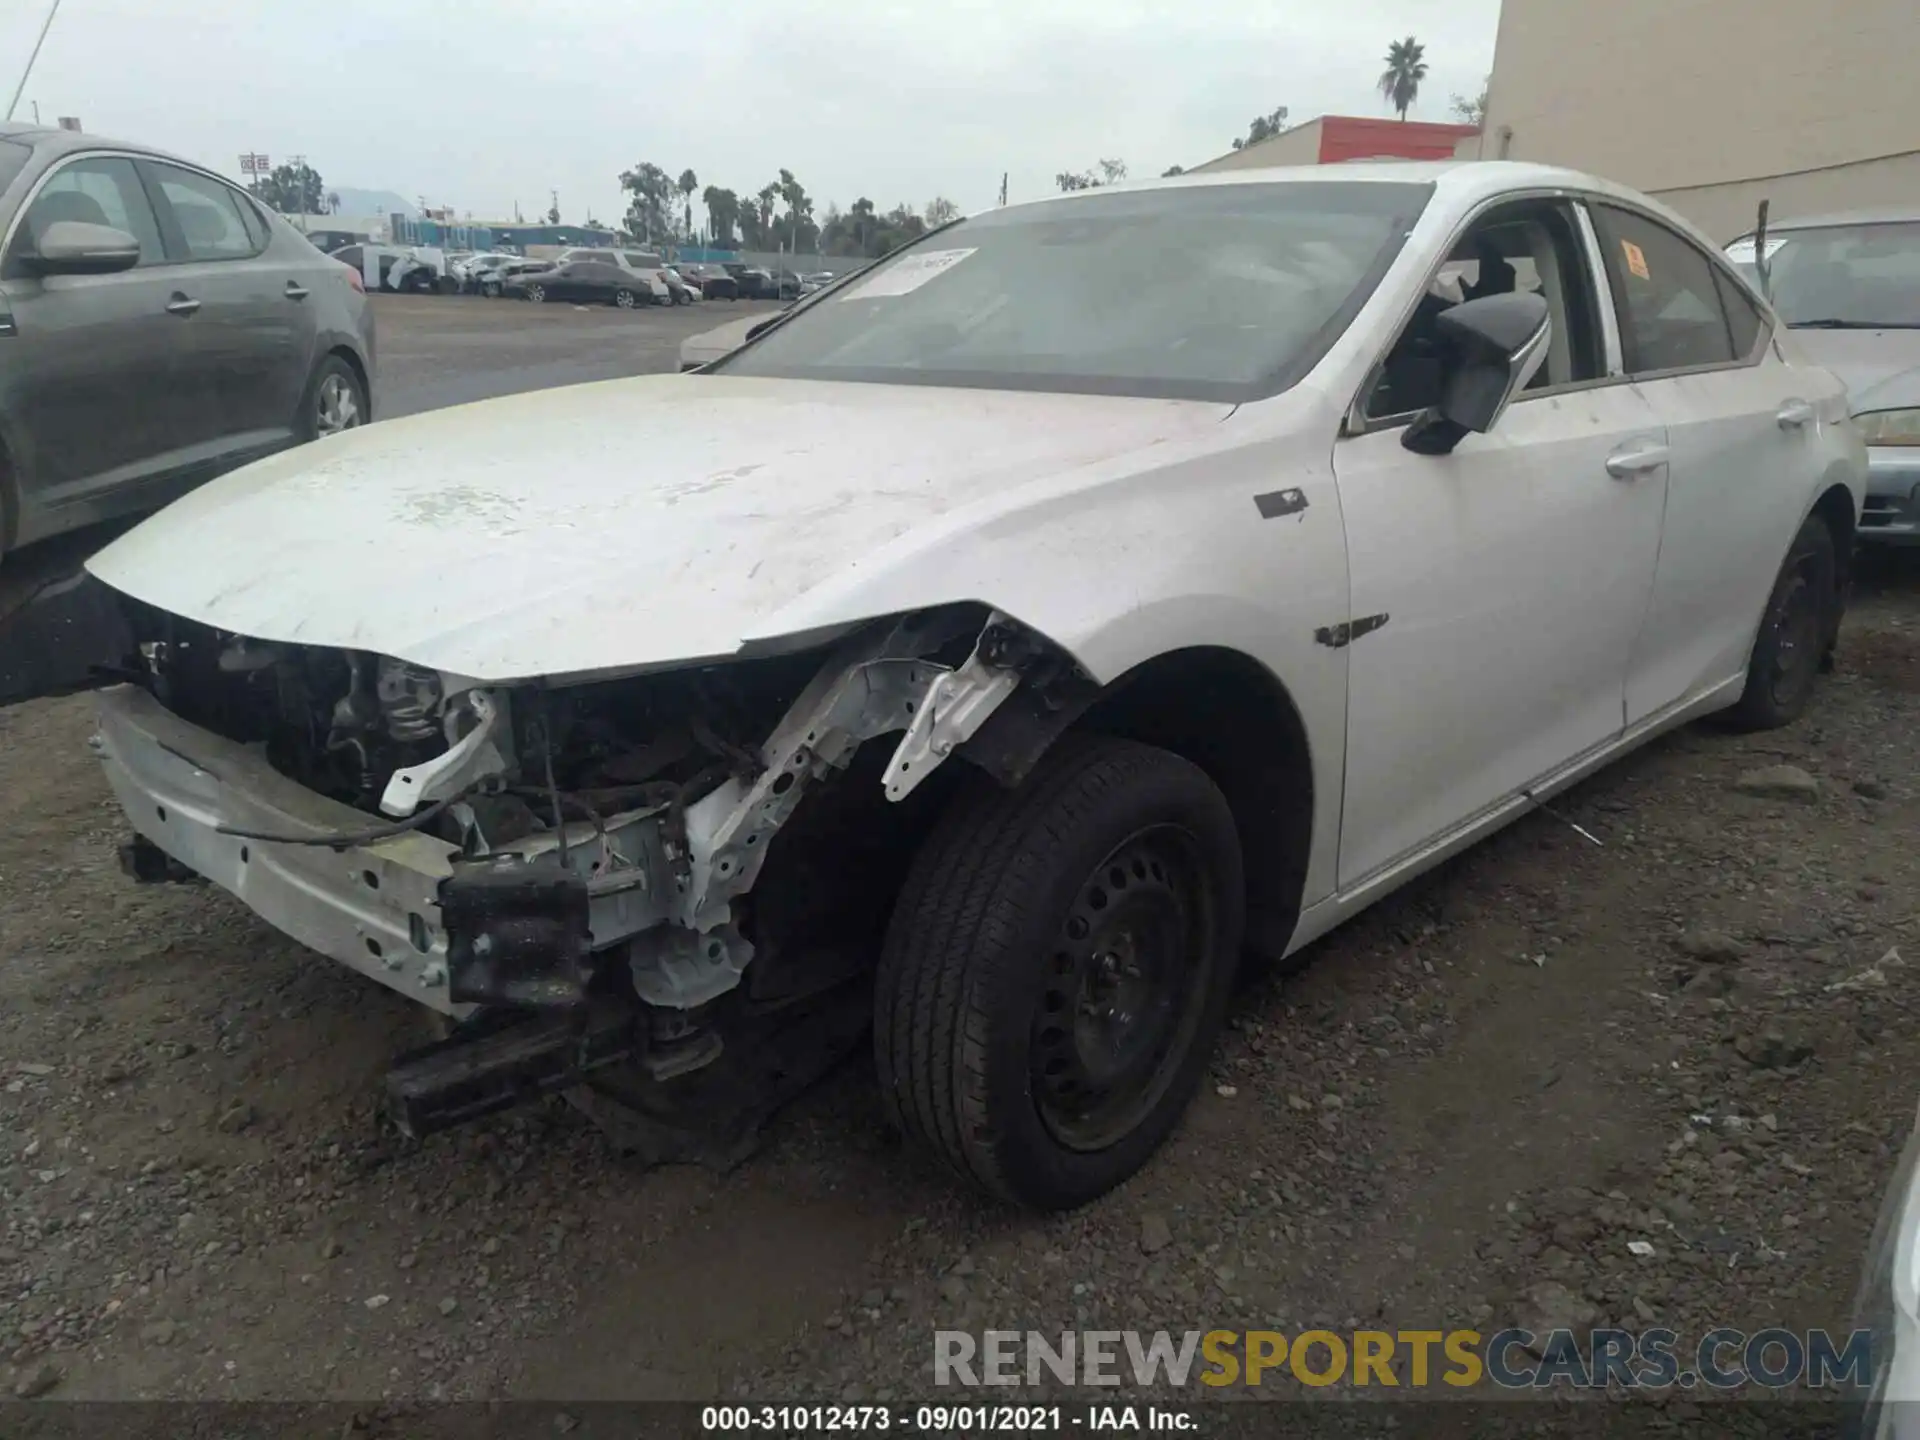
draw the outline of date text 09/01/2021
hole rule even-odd
[[[701,1413],[702,1431],[792,1434],[816,1432],[856,1431],[971,1434],[986,1432],[1056,1433],[1064,1430],[1186,1432],[1197,1428],[1197,1419],[1187,1410],[1151,1405],[1106,1404],[1030,1406],[1014,1405],[926,1405],[902,1406],[853,1404],[837,1405],[706,1406]]]

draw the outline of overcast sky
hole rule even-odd
[[[88,130],[171,149],[236,177],[241,151],[306,155],[329,184],[386,189],[489,219],[544,210],[555,189],[566,221],[619,219],[618,172],[645,160],[747,193],[790,167],[823,210],[865,194],[884,207],[946,195],[968,211],[992,204],[1004,169],[1015,200],[1050,191],[1054,173],[1120,157],[1137,177],[1214,157],[1260,112],[1285,103],[1296,121],[1322,113],[1389,114],[1375,89],[1388,41],[1411,34],[1425,43],[1430,73],[1411,119],[1446,120],[1451,93],[1476,93],[1491,64],[1499,0],[974,0],[951,6],[896,0],[521,0],[64,0],[15,117],[78,115]],[[45,0],[0,0],[0,84],[10,97],[45,12]]]

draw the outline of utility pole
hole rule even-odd
[[[59,8],[61,0],[52,0],[50,7],[6,111],[5,120],[11,121],[32,70]],[[38,116],[36,105],[36,121]]]
[[[999,193],[999,198],[998,202],[1001,207],[1007,205],[1008,188],[1008,172],[1003,172],[1002,180]]]

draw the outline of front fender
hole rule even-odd
[[[1315,636],[1349,622],[1346,535],[1329,456],[1337,417],[1321,397],[1304,392],[1279,399],[1246,424],[1236,411],[1204,437],[1125,457],[951,513],[890,543],[780,613],[764,638],[947,604],[982,603],[1006,613],[1059,646],[1102,686],[1162,654],[1206,647],[1238,650],[1273,675],[1291,698],[1306,730],[1316,793],[1313,854],[1308,873],[1307,902],[1330,892],[1342,797],[1347,667],[1345,649]]]

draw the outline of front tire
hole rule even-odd
[[[875,1049],[882,1099],[896,1124],[990,1194],[1040,1209],[1067,1209],[1094,1199],[1136,1172],[1171,1132],[1199,1083],[1226,1006],[1241,939],[1244,903],[1241,853],[1228,803],[1202,770],[1170,752],[1115,738],[1068,736],[1018,790],[981,785],[962,794],[918,855],[894,910],[875,983]]]
[[[1811,514],[1798,531],[1772,589],[1752,651],[1743,694],[1726,718],[1733,727],[1746,730],[1774,729],[1791,723],[1803,714],[1818,680],[1838,617],[1837,555],[1832,532],[1822,517]]]
[[[632,311],[636,304],[636,298],[634,292],[624,287],[616,290],[613,299],[615,305],[619,308]]]
[[[546,299],[546,292],[543,286],[537,284],[527,285],[525,292],[526,299],[532,303],[544,303]]]

